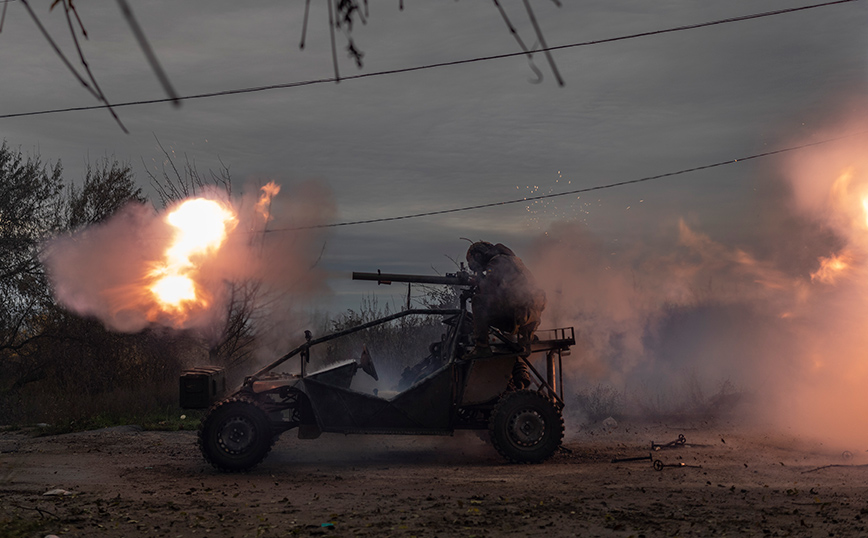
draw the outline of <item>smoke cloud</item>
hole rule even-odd
[[[191,255],[190,260],[196,267],[191,273],[201,303],[182,303],[177,309],[162,304],[151,290],[155,271],[165,262],[167,249],[176,236],[176,230],[165,218],[182,203],[157,212],[150,205],[131,203],[104,222],[53,239],[45,245],[43,261],[48,270],[56,299],[65,307],[79,314],[98,318],[108,329],[124,332],[136,332],[154,324],[180,329],[194,329],[207,338],[218,338],[231,308],[246,307],[261,330],[275,324],[308,297],[326,292],[325,273],[317,264],[326,239],[320,230],[302,229],[332,220],[335,208],[330,190],[312,181],[282,190],[272,183],[231,201],[222,191],[206,192],[200,197],[217,201],[231,209],[235,216],[226,238],[218,249]]]
[[[841,136],[858,131],[868,115],[850,110],[847,120],[835,122],[807,140],[788,141],[791,146],[832,140],[794,152],[756,181],[761,187],[749,210],[761,212],[753,238],[741,244],[727,244],[682,221],[662,241],[624,246],[616,254],[602,247],[583,224],[555,223],[538,242],[530,258],[539,282],[544,285],[549,299],[543,326],[575,325],[579,343],[565,363],[575,385],[609,384],[620,389],[641,410],[661,412],[684,410],[685,402],[703,400],[707,412],[727,391],[751,396],[747,415],[800,434],[822,438],[845,447],[868,447],[868,429],[860,428],[868,409],[868,219],[868,134]]]

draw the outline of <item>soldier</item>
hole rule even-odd
[[[517,334],[524,356],[529,355],[533,334],[540,322],[540,317],[545,305],[545,293],[536,286],[535,280],[530,272],[512,250],[501,244],[495,245],[482,241],[471,244],[466,256],[470,269],[477,275],[478,289],[472,300],[475,346],[469,357],[478,358],[492,355],[489,343],[489,327],[494,327],[509,334]],[[513,382],[519,381],[522,388],[530,385],[530,379],[523,361],[517,361]]]

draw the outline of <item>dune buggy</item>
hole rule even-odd
[[[472,323],[466,305],[472,292],[464,290],[458,309],[410,309],[316,339],[306,330],[304,343],[245,379],[240,389],[211,405],[199,428],[199,445],[205,459],[221,471],[244,471],[262,462],[281,433],[296,428],[300,439],[315,439],[323,432],[350,434],[452,435],[456,430],[488,430],[493,447],[508,461],[527,463],[543,462],[554,454],[562,442],[564,432],[561,360],[575,342],[573,327],[538,331],[529,350],[518,345],[511,336],[492,329],[492,355],[484,358],[467,358],[472,347]],[[428,355],[407,368],[390,390],[360,388],[358,369],[378,380],[377,366],[365,346],[359,356],[308,373],[312,352],[355,333],[408,316],[439,317],[443,331],[439,339],[428,346]],[[187,407],[207,407],[209,398],[194,398],[209,387],[194,381],[213,378],[214,371],[181,376],[181,395]],[[511,382],[516,361],[524,361],[532,374],[531,389],[515,390]],[[298,361],[294,372],[278,372],[278,368],[294,358]],[[545,358],[545,375],[540,374],[531,358]],[[381,279],[398,280],[412,275],[376,275]]]

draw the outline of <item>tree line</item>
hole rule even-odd
[[[193,332],[171,330],[155,326],[133,335],[106,330],[99,321],[72,313],[54,300],[47,270],[40,261],[47,239],[102,222],[129,203],[149,203],[136,181],[131,166],[106,157],[87,167],[83,181],[73,183],[64,178],[61,162],[45,162],[37,155],[26,155],[4,143],[0,147],[0,425],[43,422],[67,424],[100,416],[106,422],[116,422],[157,409],[177,409],[178,375],[191,357],[205,357],[200,360],[238,366],[250,357],[255,341],[255,329],[250,322],[250,304],[244,292],[256,284],[239,282],[237,298],[230,306],[221,334],[206,341]],[[185,174],[152,178],[163,206],[193,193],[206,182],[190,166]],[[228,175],[216,176],[214,182],[228,190]]]

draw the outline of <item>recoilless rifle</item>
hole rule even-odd
[[[365,272],[352,272],[352,280],[376,281],[380,285],[390,285],[394,282],[413,284],[425,284],[446,285],[465,288],[460,295],[460,306],[463,311],[466,307],[466,302],[476,291],[477,280],[475,275],[466,270],[462,262],[459,272],[453,273],[448,273],[444,276],[434,275],[401,274],[395,273],[382,273],[378,269],[377,273]],[[408,288],[408,309],[410,308],[409,301],[410,291]]]

